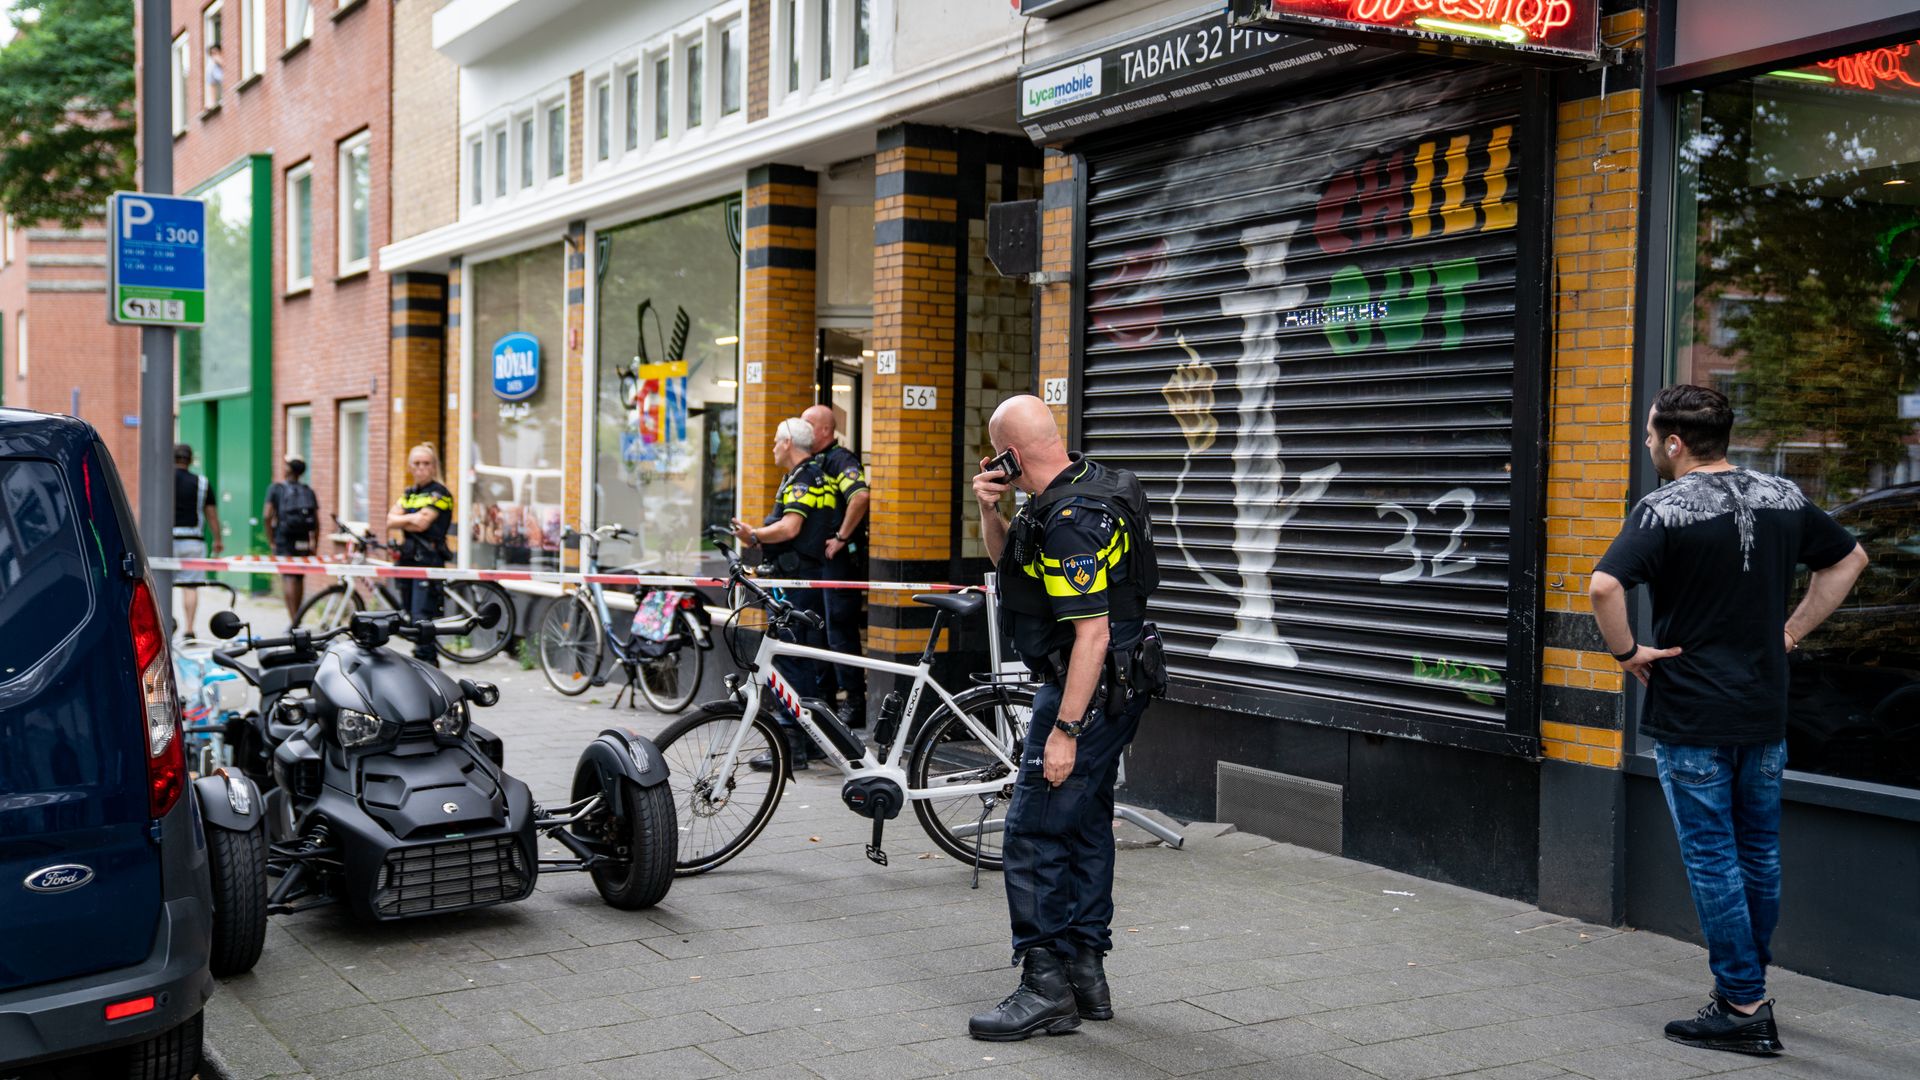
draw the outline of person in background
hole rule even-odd
[[[839,515],[832,537],[825,542],[826,580],[864,582],[868,564],[866,517],[870,498],[866,474],[858,455],[836,440],[836,415],[833,406],[817,404],[806,409],[800,417],[815,431],[814,454],[826,479],[834,486]],[[860,634],[864,598],[861,590],[853,589],[824,589],[827,646],[833,651],[856,657],[862,655]],[[839,715],[848,728],[864,728],[868,716],[865,670],[847,665],[835,665],[831,671],[822,670],[823,691],[830,675],[846,698]]]
[[[211,529],[213,555],[220,555],[224,549],[221,526],[211,485],[206,477],[191,471],[195,453],[189,444],[181,442],[174,447],[174,508],[172,532],[172,553],[174,558],[205,558],[208,553],[208,536]],[[174,573],[174,585],[181,588],[180,597],[184,617],[183,636],[191,640],[195,635],[199,586],[207,582],[206,571],[181,570]]]
[[[1666,1024],[1667,1039],[1698,1047],[1770,1056],[1783,1050],[1765,983],[1781,894],[1780,826],[1791,653],[1838,607],[1868,562],[1861,545],[1788,480],[1734,466],[1725,459],[1735,415],[1726,396],[1714,389],[1678,384],[1659,391],[1649,412],[1644,443],[1664,484],[1639,501],[1591,576],[1590,593],[1597,625],[1617,663],[1648,688],[1639,729],[1652,738],[1657,775],[1668,803],[1713,975],[1711,999],[1694,1017]],[[1636,641],[1625,592],[1641,584],[1650,588],[1653,643]],[[1795,570],[1802,563],[1813,571],[1806,594],[1788,615]]]
[[[414,482],[388,512],[387,528],[403,533],[397,561],[398,566],[444,567],[452,555],[446,539],[453,520],[453,494],[440,482],[440,464],[435,447],[424,442],[409,449],[408,469]],[[444,586],[431,579],[400,579],[408,618],[415,621],[437,619],[442,611]],[[431,638],[425,634],[414,644],[413,656],[417,659],[438,667],[438,656]]]
[[[285,463],[285,479],[272,485],[268,490],[263,511],[263,520],[275,555],[282,558],[311,556],[316,552],[319,529],[319,505],[313,489],[302,481],[306,466],[304,460],[289,456]],[[300,574],[284,574],[283,579],[283,599],[291,621],[295,617],[303,598],[305,577]]]

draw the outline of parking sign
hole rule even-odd
[[[109,213],[110,243],[110,321],[125,324],[196,327],[204,324],[207,268],[205,203],[198,198],[121,192],[110,197]]]

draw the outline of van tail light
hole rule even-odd
[[[143,997],[105,1005],[104,1013],[106,1021],[114,1021],[151,1012],[156,1008],[156,1000],[154,996],[149,995]]]
[[[147,768],[150,816],[161,818],[175,806],[183,793],[187,771],[173,685],[169,652],[150,582],[143,580],[136,583],[129,618],[140,682],[148,753]]]

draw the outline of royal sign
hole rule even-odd
[[[1599,55],[1598,0],[1233,0],[1236,21],[1290,25],[1321,33],[1381,35],[1472,49],[1513,50],[1519,52],[1592,59]]]
[[[504,335],[492,347],[493,391],[502,401],[515,402],[526,400],[538,390],[540,377],[540,344],[532,334],[518,332]]]

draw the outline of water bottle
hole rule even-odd
[[[883,748],[892,745],[904,707],[904,699],[900,692],[896,690],[886,694],[881,703],[875,729],[876,743]]]

